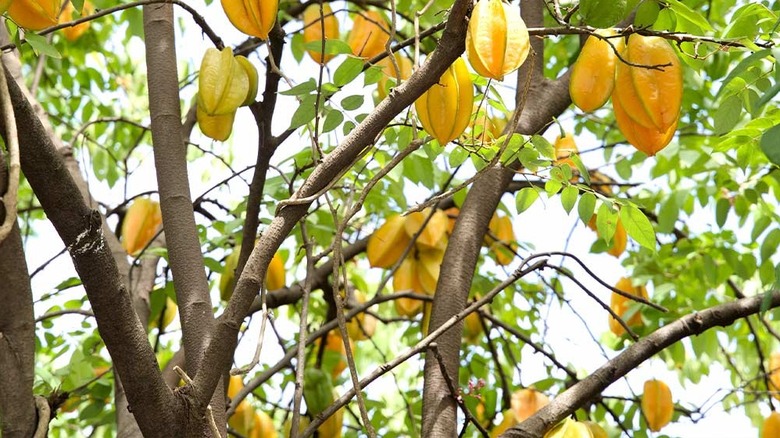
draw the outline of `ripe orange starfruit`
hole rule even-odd
[[[73,42],[80,38],[89,28],[90,24],[88,21],[69,27],[65,28],[62,30],[65,37],[68,41]],[[68,1],[60,17],[60,22],[68,22],[73,20],[73,13],[75,9],[70,1]],[[84,1],[81,14],[82,17],[94,13],[94,8],[90,1]]]
[[[415,108],[424,130],[433,137],[443,146],[457,138],[464,132],[470,121],[474,96],[473,85],[466,65],[462,58],[458,58],[433,86],[424,93],[415,103]]]
[[[266,413],[262,411],[255,411],[253,419],[253,424],[249,438],[277,438],[278,434],[274,426],[272,418]]]
[[[653,379],[645,382],[641,403],[641,408],[650,430],[656,432],[660,430],[671,421],[674,411],[674,407],[671,392],[668,386],[661,380]]]
[[[148,198],[136,198],[128,208],[122,224],[122,244],[124,249],[131,255],[136,255],[151,242],[162,222],[161,212],[159,203]]]
[[[586,41],[576,61],[572,67],[569,87],[570,95],[573,103],[583,111],[590,112],[602,107],[606,103],[613,91],[615,84],[615,74],[617,58],[616,53],[622,50],[622,38],[601,39],[595,36],[589,36]],[[595,32],[599,35],[605,37],[612,37],[617,33],[612,29],[600,29]]]
[[[521,389],[514,392],[511,397],[511,408],[517,421],[521,422],[530,417],[549,403],[549,398],[544,394],[532,388],[525,389]]]
[[[372,58],[385,50],[385,46],[390,36],[390,31],[386,21],[382,14],[373,10],[366,10],[355,16],[352,29],[349,34],[347,41],[354,55],[363,58]]]
[[[21,27],[26,29],[35,31],[56,25],[62,4],[62,0],[12,0],[9,5],[5,5],[12,20]]]
[[[0,14],[2,14],[6,12],[11,4],[13,0],[0,0]]]
[[[761,438],[780,438],[780,414],[776,411],[774,411],[764,420],[762,433]]]
[[[337,40],[339,37],[339,28],[338,21],[333,13],[329,3],[312,3],[303,11],[303,20],[304,24],[303,35],[304,42],[308,44],[314,42],[332,40]],[[316,63],[325,64],[335,55],[322,53],[320,49],[315,50],[307,47],[307,53]]]
[[[501,216],[494,214],[489,224],[489,235],[486,237],[486,241],[490,242],[490,248],[493,252],[495,257],[496,263],[502,266],[505,266],[511,263],[515,256],[513,249],[516,248],[514,231],[510,216]]]
[[[430,208],[427,208],[422,211],[412,212],[405,219],[404,227],[407,234],[410,238],[419,233],[415,242],[416,246],[420,249],[442,250],[446,247],[447,239],[447,232],[449,225],[449,219],[446,213],[442,210],[436,210],[432,213]],[[429,215],[430,218],[422,229],[422,227]]]
[[[629,327],[637,326],[641,325],[642,321],[641,315],[638,311],[627,319],[623,318],[629,307],[634,301],[622,295],[613,292],[611,296],[610,307],[613,312],[622,318]],[[630,278],[623,277],[616,283],[615,288],[631,295],[646,299],[649,298],[647,290],[645,286],[634,286]],[[626,331],[617,319],[609,315],[609,326],[611,331],[617,336],[622,336]]]
[[[221,0],[221,4],[224,11],[231,23],[240,31],[248,35],[257,37],[263,40],[267,40],[270,31],[273,27],[277,17],[279,2],[278,0]]]
[[[406,232],[405,225],[406,219],[399,215],[393,215],[385,221],[383,225],[370,236],[367,246],[367,254],[369,262],[372,267],[388,268],[394,265],[401,256],[410,242],[410,237]]]
[[[475,71],[482,76],[502,81],[505,75],[519,68],[528,56],[530,49],[529,33],[517,7],[505,3],[501,0],[479,0],[474,7],[469,23],[466,40],[468,58]]]
[[[612,96],[616,120],[619,128],[629,142],[642,152],[652,156],[666,146],[671,140],[676,129],[681,108],[683,85],[681,64],[673,48],[663,38],[631,35],[621,55],[632,66],[619,61],[616,70],[615,86]]]

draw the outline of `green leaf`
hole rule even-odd
[[[60,59],[61,55],[53,45],[49,44],[45,37],[39,35],[32,32],[25,33],[25,39],[30,46],[37,55],[45,55],[56,59]]]
[[[554,147],[548,140],[543,137],[539,135],[535,135],[531,137],[531,142],[536,149],[542,156],[551,160],[555,160],[555,152]]]
[[[742,103],[740,97],[733,95],[725,99],[716,109],[713,118],[714,126],[716,134],[723,134],[732,130],[739,123],[742,110]]]
[[[362,106],[364,102],[364,95],[352,95],[342,99],[341,103],[342,107],[346,110],[355,110]]]
[[[653,25],[658,18],[661,7],[657,0],[644,0],[639,5],[636,10],[634,21],[634,27],[649,27]]]
[[[316,81],[312,78],[307,81],[297,85],[290,89],[285,91],[279,92],[280,95],[295,96],[309,94],[317,89],[317,85]]]
[[[364,62],[362,59],[350,56],[349,56],[339,65],[334,74],[333,81],[337,86],[341,87],[349,83],[362,73]]]
[[[331,109],[327,114],[324,121],[322,129],[322,133],[330,132],[336,129],[343,121],[344,117],[341,111],[335,109]]]
[[[675,13],[678,19],[678,26],[684,23],[688,25],[682,25],[680,29],[687,31],[697,31],[714,32],[708,20],[702,15],[681,2],[680,0],[668,0],[668,4],[673,12]],[[696,27],[699,29],[691,29],[691,25]]]
[[[330,39],[325,41],[325,48],[324,53],[329,55],[350,54],[352,53],[350,46],[345,42],[341,40],[334,40]],[[322,41],[318,40],[305,43],[304,47],[308,51],[318,53],[322,52]]]
[[[578,214],[583,223],[587,224],[590,220],[595,210],[596,198],[594,194],[589,192],[585,192],[579,199],[578,206]]]
[[[532,206],[534,202],[538,199],[539,195],[538,189],[534,187],[526,187],[519,190],[515,197],[516,199],[516,205],[517,213],[519,214],[525,211]]]
[[[719,198],[716,204],[716,222],[719,227],[723,227],[727,219],[729,211],[731,207],[731,204],[728,199],[724,198]]]
[[[579,190],[577,187],[569,185],[562,190],[561,197],[561,202],[563,207],[565,211],[569,214],[573,208],[577,200],[579,194]]]
[[[590,185],[590,175],[587,168],[581,160],[579,154],[572,154],[569,158],[575,163],[577,169],[587,185]]]
[[[617,220],[618,216],[609,204],[603,201],[599,208],[596,221],[598,235],[602,239],[609,245],[615,233],[617,226]]]
[[[656,247],[655,232],[650,221],[640,209],[632,205],[627,205],[620,209],[620,218],[627,234],[642,246],[654,251]]]
[[[679,216],[679,208],[673,196],[666,200],[662,205],[658,214],[658,232],[663,233],[669,233],[673,232],[675,224]]]
[[[295,129],[308,123],[314,119],[316,114],[315,107],[316,98],[312,94],[302,99],[298,107],[292,116],[290,129]]]
[[[773,99],[780,91],[780,82],[776,83],[763,94],[760,98],[755,104],[755,108],[759,108],[761,107]]]
[[[460,165],[467,160],[469,156],[469,151],[462,147],[455,147],[449,155],[448,159],[450,167],[456,167]]]
[[[550,179],[552,180],[548,180],[545,184],[545,190],[549,198],[556,194],[560,191],[562,187],[562,183],[558,180]]]
[[[776,165],[780,165],[780,124],[777,124],[763,133],[760,142],[761,149],[770,161]]]

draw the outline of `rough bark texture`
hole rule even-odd
[[[87,293],[101,334],[112,357],[118,375],[122,377],[133,412],[140,419],[144,419],[141,429],[147,437],[170,436],[175,413],[173,394],[162,381],[156,358],[147,340],[145,330],[134,311],[134,307],[102,231],[102,222],[100,214],[86,205],[78,188],[69,174],[67,168],[37,116],[14,81],[8,80],[19,131],[20,149],[22,169],[46,213],[71,254],[74,265]]]
[[[186,370],[190,377],[197,375],[205,348],[213,334],[214,321],[208,283],[195,221],[187,168],[186,145],[183,141],[173,19],[173,4],[149,5],[143,7],[152,138],[163,223],[166,233],[167,246],[182,328],[183,347],[186,351]],[[213,407],[214,418],[222,434],[226,433],[225,405],[224,390],[214,391],[215,386],[204,391],[197,387],[193,393],[196,404],[191,407],[191,415],[186,422],[187,436],[210,436],[210,430],[203,414],[208,403]],[[227,364],[221,371],[227,372]]]
[[[507,438],[534,438],[542,436],[549,429],[579,408],[603,392],[611,384],[639,366],[643,362],[664,349],[684,338],[699,334],[714,327],[731,325],[735,320],[759,313],[765,297],[760,295],[716,306],[700,312],[691,314],[657,330],[631,346],[587,377],[556,397],[545,407],[519,425],[510,429],[500,436]],[[780,291],[773,291],[770,308],[780,307]]]
[[[34,330],[33,297],[18,224],[14,223],[12,230],[0,244],[0,300],[3,304],[3,309],[0,313],[0,436],[8,438],[26,438],[32,436],[36,428],[37,417],[33,392],[35,345]],[[5,160],[0,152],[0,193],[5,193],[7,182],[7,174]],[[0,223],[5,218],[5,208],[0,203]]]
[[[504,168],[488,169],[473,185],[461,209],[444,257],[433,305],[429,330],[434,330],[465,307],[476,267],[479,251],[491,217],[511,180],[512,170]],[[547,81],[542,77],[543,43],[542,39],[534,39],[531,46],[536,55],[530,55],[524,66],[518,71],[518,109],[523,101],[527,102],[521,110],[521,116],[516,132],[524,134],[533,134],[543,131],[553,118],[563,112],[570,104],[568,92],[568,75],[554,81]],[[457,436],[457,404],[452,396],[437,360],[432,356],[426,356],[423,402],[423,437]],[[458,382],[459,361],[462,327],[462,323],[454,326],[438,340],[438,349],[451,382]],[[528,26],[541,26],[543,18],[543,3],[539,0],[522,1],[523,17]],[[529,74],[531,81],[527,97],[524,90]]]

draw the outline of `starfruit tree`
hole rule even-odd
[[[229,0],[213,1],[143,0],[118,4],[102,0],[3,0],[1,93],[0,214],[0,429],[3,437],[309,437],[488,437],[747,436],[780,437],[780,333],[774,310],[780,303],[778,203],[780,196],[780,127],[777,39],[780,5],[773,1],[690,0],[432,0],[346,1]]]

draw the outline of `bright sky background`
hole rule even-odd
[[[592,255],[588,253],[596,235],[580,223],[575,211],[567,215],[556,198],[548,199],[543,195],[531,209],[516,218],[514,225],[519,240],[529,242],[538,252],[567,250],[578,255],[607,282],[613,284],[622,276],[629,274],[615,258],[606,254]],[[585,328],[569,309],[552,308],[548,322],[547,346],[565,363],[571,364],[584,376],[604,364],[604,359]],[[670,385],[675,400],[685,399],[699,404],[730,383],[727,375],[718,365],[697,385],[680,386],[676,373],[668,371],[660,360],[651,360],[609,388],[604,394],[625,395],[627,386],[636,394],[640,394],[645,379],[660,378]],[[732,438],[757,435],[757,430],[739,410],[732,414],[724,413],[717,404],[703,420],[693,425],[686,417],[664,428],[663,434],[682,437]],[[234,156],[233,167],[239,169],[254,164],[256,129],[248,109],[241,109],[237,115],[233,136],[227,146],[194,136],[192,140],[216,151],[226,151],[229,146]],[[587,327],[598,337],[608,330],[607,314],[573,284],[565,281],[565,295],[587,321]],[[39,222],[36,229],[37,236],[31,239],[27,253],[29,270],[33,270],[62,249],[61,241],[48,223]],[[196,69],[205,49],[212,46],[186,16],[177,12],[177,16],[182,17],[186,33],[178,42],[177,48],[180,59],[194,60]],[[69,257],[60,257],[41,274],[32,279],[36,297],[49,292],[63,279],[75,275]],[[207,9],[199,2],[194,6],[231,46],[243,41],[245,37],[230,25],[216,1]],[[224,170],[202,160],[189,166],[194,198],[220,179]],[[542,358],[527,347],[523,354],[523,375],[522,382],[514,375],[514,385],[528,385],[549,376],[540,374]],[[156,189],[152,158],[148,156],[143,168],[135,173],[130,182],[128,195]],[[286,54],[281,69],[295,80],[307,80],[318,67],[306,56],[300,65]],[[238,364],[249,362],[258,332],[259,318],[255,318],[238,351]],[[280,101],[273,131],[277,134],[287,127],[294,108],[294,99],[283,97]],[[110,189],[90,176],[90,188],[100,201],[114,201],[122,197],[122,185]],[[262,362],[273,363],[282,354],[272,332],[267,330]],[[308,146],[308,140],[294,138],[287,141],[272,161],[278,163],[299,148]],[[580,150],[591,149],[599,144],[593,136],[583,135],[576,138]],[[595,167],[603,164],[601,152],[583,155],[586,166]],[[609,301],[610,292],[596,286],[594,281],[585,281],[602,300]],[[265,57],[265,48],[249,57],[260,71],[262,85],[263,71],[260,59]],[[714,215],[702,216],[701,223],[689,224],[695,229],[710,228]],[[244,184],[230,184],[231,196],[247,193]],[[384,387],[392,391],[392,379],[386,377],[375,383],[371,388]],[[76,287],[61,296],[63,300],[80,296],[84,290]],[[298,328],[279,317],[280,328],[290,333]],[[410,191],[409,196],[415,201],[423,201],[427,193]],[[80,323],[81,317],[68,316],[59,318],[58,322]],[[562,125],[570,127],[573,113],[569,112],[562,118]],[[49,306],[36,303],[36,316],[43,314]],[[143,47],[137,40],[131,47],[142,57]],[[508,194],[503,200],[513,210],[514,201]],[[558,133],[554,128],[545,136],[552,141]],[[300,29],[300,23],[292,23],[286,28],[291,31]],[[339,57],[329,63],[331,71],[339,64]],[[513,84],[514,78],[510,74],[504,84]],[[200,180],[203,173],[210,175],[209,180]],[[635,172],[639,181],[644,181],[641,172]],[[372,275],[379,278],[380,270],[372,270]],[[575,226],[571,241],[565,241]],[[170,339],[177,339],[180,334],[173,332]],[[191,88],[185,91],[189,97],[195,90]],[[343,23],[345,16],[343,12],[338,14]],[[287,314],[285,309],[276,315]],[[83,165],[83,171],[92,167]],[[614,175],[607,167],[606,173]]]

